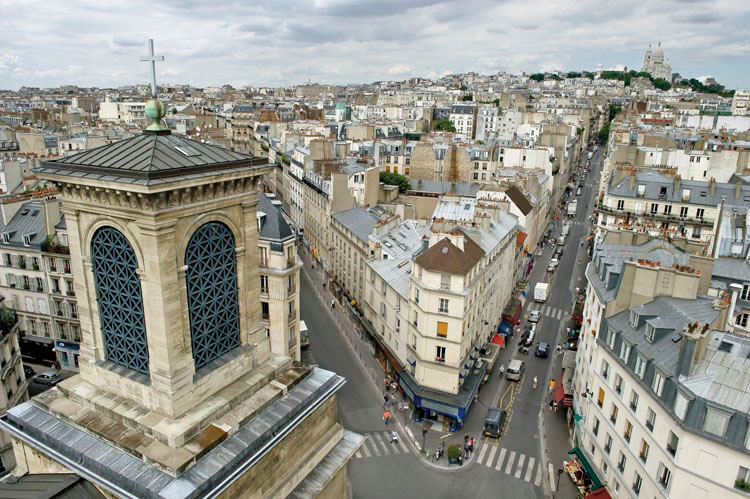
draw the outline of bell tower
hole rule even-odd
[[[344,430],[337,421],[336,394],[345,380],[331,372],[297,363],[284,351],[272,350],[260,317],[259,230],[256,212],[259,177],[272,171],[267,161],[172,134],[162,121],[166,107],[158,100],[154,66],[153,43],[147,61],[152,63],[152,97],[144,110],[153,123],[138,136],[42,164],[35,173],[59,187],[66,222],[82,332],[80,373],[0,417],[0,425],[11,434],[19,467],[30,473],[59,472],[60,468],[75,471],[115,496],[127,497],[214,497],[234,487],[261,487],[264,497],[287,496],[311,474],[334,469],[329,482],[338,488],[347,463],[362,441],[362,437]],[[333,452],[337,466],[319,464]]]

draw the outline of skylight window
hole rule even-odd
[[[199,156],[200,152],[193,147],[188,145],[182,145],[180,146],[176,146],[175,149],[184,155],[188,157]]]

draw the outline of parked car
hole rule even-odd
[[[540,342],[537,344],[537,348],[534,354],[538,357],[548,357],[549,351],[549,347],[548,343]]]
[[[536,323],[540,320],[541,316],[542,315],[540,310],[535,310],[531,311],[528,318],[528,322],[532,323]]]
[[[579,186],[576,192],[576,196],[581,196],[582,194],[582,188],[580,187]]]
[[[485,422],[483,434],[492,438],[499,438],[502,434],[503,427],[507,418],[507,413],[504,409],[490,408],[487,416]]]
[[[558,260],[562,258],[563,252],[563,247],[557,247],[553,255],[553,258],[558,259]]]
[[[35,373],[34,369],[29,366],[24,365],[24,371],[26,379],[29,380],[35,375]]]
[[[47,370],[33,376],[32,381],[44,385],[53,386],[62,381],[60,374],[54,370]]]

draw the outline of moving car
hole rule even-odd
[[[492,438],[498,438],[502,435],[502,431],[507,417],[507,413],[504,409],[490,408],[485,421],[483,434]]]
[[[523,361],[516,359],[512,359],[506,371],[506,379],[513,381],[519,381],[525,369],[525,364]]]
[[[57,371],[53,370],[47,370],[33,376],[32,381],[44,385],[53,386],[62,381],[62,379]]]
[[[31,379],[35,374],[35,373],[34,369],[29,366],[24,366],[24,370],[25,376],[27,379]]]
[[[582,188],[580,187],[579,186],[576,192],[576,196],[581,196],[582,194]]]
[[[542,315],[540,310],[535,310],[531,311],[528,318],[528,322],[532,323],[536,323],[540,320],[541,316]]]
[[[540,342],[537,344],[537,348],[534,354],[538,357],[548,357],[549,351],[549,347],[548,343]]]

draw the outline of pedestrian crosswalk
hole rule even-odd
[[[479,451],[477,459],[477,464],[482,465],[488,468],[493,468],[497,471],[510,475],[517,479],[540,486],[543,478],[543,467],[534,457],[528,456],[522,453],[491,445],[484,444]]]
[[[540,306],[532,306],[529,312],[537,310],[541,311],[542,315],[555,319],[560,320],[568,314],[565,310],[547,305],[542,305]]]
[[[398,440],[391,442],[391,431],[381,431],[366,434],[365,440],[360,448],[355,454],[355,459],[376,457],[409,453],[409,450],[403,436],[398,432]]]

